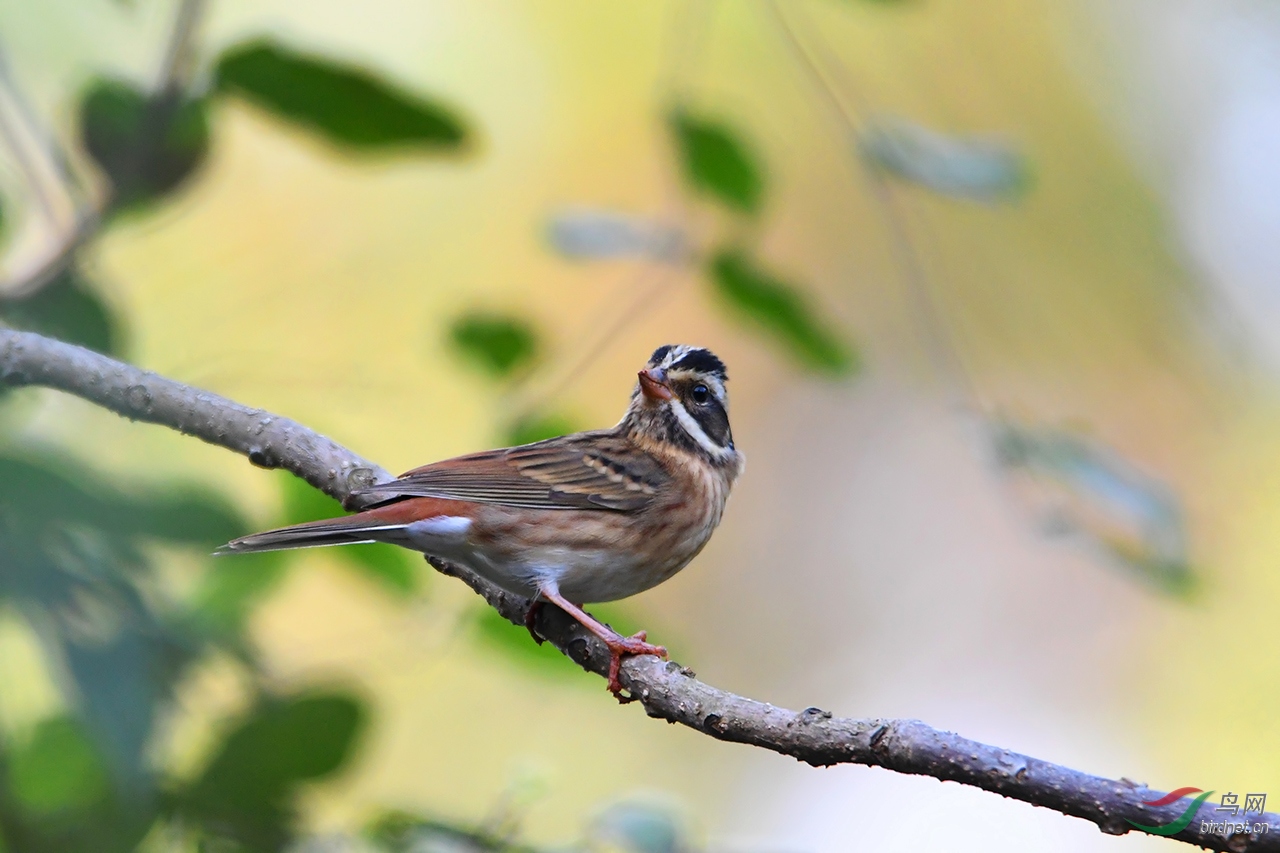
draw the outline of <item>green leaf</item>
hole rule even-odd
[[[678,853],[691,849],[682,821],[670,809],[642,801],[624,802],[609,806],[591,822],[590,835],[600,848],[637,853]]]
[[[36,853],[120,853],[133,850],[158,816],[157,779],[152,755],[158,722],[171,714],[174,691],[188,667],[210,647],[211,633],[156,592],[169,586],[148,561],[147,542],[157,539],[209,548],[209,537],[223,537],[244,528],[229,507],[197,491],[169,488],[141,491],[95,475],[83,460],[61,459],[19,445],[0,458],[0,595],[40,629],[42,645],[77,712],[76,720],[44,723],[29,741],[0,746],[4,777],[0,821],[11,848]]]
[[[789,284],[756,267],[751,259],[739,250],[726,250],[712,257],[709,271],[717,293],[738,313],[778,339],[799,362],[812,370],[834,375],[848,374],[857,368],[857,353],[816,317],[802,295]]]
[[[16,800],[30,813],[40,816],[83,809],[101,800],[108,791],[108,778],[105,766],[91,739],[75,720],[65,717],[44,720],[38,725],[29,741],[18,746],[11,753],[8,770],[10,788]]]
[[[183,669],[196,658],[192,637],[179,636],[149,613],[135,590],[119,582],[93,591],[78,588],[73,600],[88,628],[77,626],[88,636],[80,636],[70,629],[63,638],[63,652],[69,674],[75,684],[85,725],[101,749],[119,789],[133,797],[150,789],[153,780],[146,750],[157,721]],[[88,567],[103,573],[119,568],[104,562]]]
[[[281,525],[293,525],[343,515],[345,511],[340,502],[295,475],[286,471],[280,471],[277,475],[280,484],[283,515]]]
[[[135,501],[133,509],[137,534],[157,538],[168,542],[181,543],[213,548],[249,532],[247,522],[229,502],[212,492],[168,489],[158,489]]]
[[[205,625],[227,631],[237,631],[241,626],[250,609],[283,581],[289,565],[285,552],[265,552],[263,553],[235,554],[217,558],[205,575],[199,588],[193,597],[192,606],[200,619]]]
[[[315,693],[263,701],[227,736],[203,773],[188,788],[174,792],[174,806],[193,827],[220,841],[207,849],[254,851],[285,850],[292,836],[297,797],[305,784],[321,780],[339,771],[350,757],[367,715],[362,703],[349,695]]]
[[[80,128],[85,147],[111,181],[114,190],[113,205],[116,209],[130,208],[150,201],[177,188],[204,159],[209,147],[209,132],[205,101],[176,94],[148,95],[125,81],[99,78],[91,84],[80,104]]]
[[[555,678],[572,678],[576,675],[588,675],[577,664],[548,643],[536,644],[526,628],[514,625],[489,606],[480,605],[477,609],[473,625],[473,635],[480,645],[498,654],[534,675]],[[639,629],[630,617],[613,607],[606,605],[593,605],[589,610],[597,619],[625,635],[635,634]],[[555,605],[543,604],[548,608]]]
[[[579,666],[548,643],[537,644],[525,628],[514,625],[489,606],[478,607],[473,626],[473,635],[480,646],[496,653],[530,673],[542,677],[571,679],[588,675]]]
[[[145,537],[174,543],[212,547],[247,532],[247,523],[228,502],[205,490],[162,487],[139,497],[62,460],[27,451],[21,457],[0,455],[0,506],[37,524],[62,521],[99,528],[108,535],[118,538]]]
[[[75,269],[69,268],[31,295],[18,298],[0,298],[0,319],[17,328],[37,332],[108,354],[119,354],[123,346],[123,336],[117,320],[107,305]]]
[[[221,92],[239,95],[277,116],[312,131],[335,145],[363,151],[380,151],[390,149],[451,150],[460,148],[467,140],[467,131],[459,118],[450,109],[380,80],[367,70],[321,57],[303,54],[266,40],[254,40],[229,49],[218,62],[216,88]]]
[[[696,117],[682,110],[676,110],[669,118],[686,179],[698,191],[708,193],[729,207],[751,214],[757,212],[763,199],[764,183],[762,170],[746,148],[726,126]]]
[[[351,695],[336,693],[316,693],[263,702],[228,735],[203,773],[193,785],[186,798],[190,808],[200,814],[233,818],[267,815],[282,806],[296,794],[299,786],[331,776],[343,767],[353,753],[357,737],[366,724],[367,713],[362,702]]]
[[[1010,474],[1026,479],[1034,488],[1026,493],[1041,496],[1034,504],[1043,531],[1067,538],[1109,563],[1118,565],[1169,594],[1186,599],[1198,592],[1199,580],[1190,556],[1183,500],[1168,484],[1151,476],[1129,460],[1081,432],[1002,419],[989,420],[990,439],[997,459]]]
[[[1026,157],[1009,142],[995,137],[947,135],[904,120],[885,120],[867,127],[859,140],[859,148],[863,157],[872,168],[902,180],[916,184],[942,195],[990,203],[1018,200],[1028,192],[1032,183],[1032,170]]]
[[[533,362],[539,349],[536,334],[526,322],[517,318],[483,313],[472,313],[456,319],[450,330],[450,339],[455,348],[462,357],[497,377],[507,377]]]
[[[51,645],[83,719],[129,799],[144,798],[152,780],[144,749],[156,716],[199,641],[179,634],[155,615],[141,589],[154,593],[154,581],[137,540],[139,523],[131,496],[94,481],[82,464],[75,480],[57,470],[60,466],[47,460],[0,458],[0,554],[4,554],[0,595],[14,599],[25,613],[41,614],[37,623],[48,628],[41,638]]]
[[[394,545],[378,544],[345,545],[331,550],[334,555],[340,557],[346,565],[379,584],[386,591],[400,597],[411,597],[421,591],[425,575],[418,563],[418,558],[411,552]],[[339,502],[292,474],[281,472],[281,481],[285,519],[282,523],[288,525],[303,523],[342,515],[345,511]]]
[[[506,437],[507,443],[512,446],[532,443],[569,434],[578,431],[579,427],[568,417],[557,414],[535,414],[521,419],[511,426]]]
[[[496,825],[487,820],[481,828],[438,820],[402,811],[389,811],[376,816],[361,833],[374,849],[388,853],[540,853],[538,849],[511,840],[506,824]],[[520,813],[506,802],[509,795],[503,798],[507,809]]]

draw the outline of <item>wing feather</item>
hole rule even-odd
[[[438,462],[408,472],[396,480],[364,489],[361,493],[389,502],[409,497],[428,497],[540,509],[594,509],[630,512],[644,508],[670,479],[668,471],[653,457],[611,430],[577,434],[513,448],[468,455]]]

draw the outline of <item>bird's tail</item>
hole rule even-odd
[[[354,515],[305,523],[250,535],[231,541],[214,552],[218,555],[240,553],[249,553],[376,542],[383,541],[387,533],[403,529],[406,525],[402,523],[389,523],[383,519],[370,518],[365,512]]]

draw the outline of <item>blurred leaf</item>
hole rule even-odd
[[[276,475],[280,486],[283,515],[280,525],[293,525],[347,514],[340,502],[291,473],[286,471],[279,471]]]
[[[332,144],[366,151],[394,149],[445,150],[459,149],[466,141],[467,130],[450,109],[384,82],[365,69],[299,53],[266,40],[256,40],[236,46],[222,55],[217,68],[217,90],[237,94],[278,116],[319,134]]]
[[[419,592],[426,576],[419,564],[419,559],[414,553],[394,545],[377,543],[373,544],[346,545],[329,550],[354,570],[377,583],[386,591],[400,597],[411,597]],[[296,524],[343,515],[345,511],[339,502],[292,474],[281,472],[284,513],[283,525]]]
[[[0,455],[0,507],[35,523],[72,522],[99,528],[106,534],[123,539],[134,537],[153,538],[169,542],[211,547],[247,532],[247,524],[229,504],[211,493],[199,490],[164,488],[154,490],[145,497],[139,497],[64,461],[29,452],[18,458]]]
[[[944,195],[987,202],[1015,200],[1025,194],[1031,183],[1031,172],[1027,159],[1007,142],[992,138],[948,136],[902,120],[889,120],[870,126],[860,137],[859,146],[865,160],[874,168]]]
[[[588,261],[627,258],[637,258],[668,262],[684,259],[689,253],[689,237],[680,227],[655,220],[604,210],[576,207],[559,211],[550,218],[547,227],[547,239],[553,249],[565,258]]]
[[[41,457],[35,453],[27,452],[20,457],[0,455],[0,503],[7,517],[29,524],[55,524],[62,521],[73,520],[99,526],[111,526],[117,519],[113,501],[105,498],[88,484],[89,477],[76,478],[70,465],[62,460]],[[24,524],[24,532],[35,532]]]
[[[747,149],[726,126],[697,118],[682,110],[676,110],[669,118],[686,179],[696,190],[708,193],[730,207],[749,213],[757,212],[763,199],[764,182],[762,170],[754,161]]]
[[[532,363],[538,352],[538,341],[533,329],[524,321],[516,318],[480,313],[472,313],[456,319],[450,330],[450,339],[456,349],[465,359],[498,377],[505,377]]]
[[[24,808],[37,815],[46,815],[85,808],[102,799],[109,789],[105,767],[92,741],[76,721],[66,717],[57,717],[40,722],[29,741],[18,746],[10,754],[8,771],[10,787],[15,798]]]
[[[588,676],[578,665],[548,643],[537,644],[524,627],[514,625],[489,606],[478,606],[473,624],[474,636],[482,646],[500,654],[511,662],[521,666],[532,674],[557,678],[572,678],[578,675]],[[635,634],[640,628],[626,615],[611,605],[592,605],[589,610],[596,618],[624,635]],[[548,608],[555,605],[543,604]]]
[[[739,250],[727,250],[718,254],[711,260],[710,273],[718,294],[739,313],[769,332],[787,346],[790,353],[808,368],[828,374],[841,375],[853,372],[859,364],[855,352],[814,314],[802,295],[791,286],[755,266],[753,261]]]
[[[83,590],[76,596],[73,613],[63,612],[62,633],[67,668],[76,685],[82,711],[89,730],[101,746],[123,797],[136,800],[148,798],[152,783],[146,747],[162,703],[172,698],[172,691],[182,671],[193,660],[195,650],[158,624],[137,600],[122,603],[117,596],[108,597]],[[97,607],[98,613],[86,613],[86,605]]]
[[[230,503],[212,492],[187,490],[181,491],[162,487],[134,500],[131,508],[135,515],[133,528],[138,535],[155,537],[169,542],[190,544],[205,547],[214,547],[249,532],[247,522]]]
[[[349,759],[368,715],[362,703],[353,696],[337,693],[316,693],[263,702],[228,735],[201,776],[196,780],[184,798],[190,809],[203,816],[229,818],[271,816],[295,796],[300,786],[335,774]]]
[[[486,830],[424,817],[401,811],[390,811],[376,817],[364,831],[364,836],[380,849],[394,853],[535,853],[535,848],[515,843]]]
[[[147,95],[127,82],[100,78],[93,82],[81,101],[80,126],[85,147],[110,180],[114,189],[113,206],[119,210],[148,202],[176,188],[203,160],[209,147],[209,132],[205,101],[189,99],[180,94]]]
[[[238,534],[246,527],[226,506],[195,492],[171,492],[176,504],[164,507],[157,519],[150,516],[156,505],[94,478],[91,472],[28,451],[20,458],[0,456],[0,536],[7,559],[4,573],[0,571],[0,594],[50,605],[64,602],[69,590],[91,579],[96,584],[132,583],[146,574],[145,563],[139,548],[147,539],[156,539],[182,545],[213,546],[227,533]]]
[[[507,435],[506,443],[510,446],[522,445],[570,434],[580,429],[569,417],[557,414],[535,414],[526,417],[512,425]]]
[[[571,679],[588,675],[579,666],[548,643],[536,644],[526,629],[514,625],[487,605],[476,608],[476,617],[473,623],[474,636],[481,646],[500,654],[509,661],[533,674],[546,677]]]
[[[593,822],[590,831],[593,851],[604,845],[606,849],[638,853],[679,853],[688,849],[683,826],[671,810],[654,805],[637,802],[623,802],[612,805],[603,811]]]
[[[280,584],[287,571],[286,552],[264,552],[215,558],[210,570],[205,574],[199,590],[193,597],[192,605],[198,616],[205,624],[225,632],[238,631],[252,607]]]
[[[27,452],[22,458],[0,457],[0,554],[4,555],[0,595],[13,599],[35,624],[43,624],[48,656],[64,665],[72,697],[111,770],[118,800],[131,805],[148,801],[153,784],[146,748],[163,704],[171,699],[174,685],[202,647],[205,638],[184,634],[171,620],[181,621],[177,613],[162,617],[156,613],[156,577],[142,550],[148,539],[212,546],[205,536],[237,533],[244,526],[226,506],[194,491],[171,491],[171,504],[161,492],[146,500],[97,478],[85,467]]]
[[[108,537],[74,530],[56,551],[62,570],[74,576],[64,596],[41,602],[56,629],[67,671],[75,686],[75,701],[90,733],[94,736],[112,772],[119,799],[143,803],[150,798],[154,782],[146,748],[163,705],[172,699],[176,683],[201,650],[201,638],[185,634],[152,611],[143,596],[148,568],[140,555],[124,543],[114,542]]]
[[[313,693],[261,702],[226,738],[201,776],[185,789],[173,792],[173,804],[188,825],[203,828],[200,850],[278,851],[288,847],[296,814],[296,801],[304,786],[337,773],[351,756],[357,736],[364,726],[367,714],[362,703],[350,695]]]
[[[1178,496],[1166,484],[1138,470],[1131,462],[1086,437],[1059,429],[1027,426],[1006,420],[993,420],[987,424],[996,458],[1015,478],[1018,496],[1038,515],[1045,532],[1071,537],[1098,556],[1135,574],[1170,595],[1187,596],[1195,590],[1195,579],[1189,556],[1184,516]]]
[[[119,354],[124,344],[118,321],[108,307],[74,268],[68,268],[32,294],[17,298],[0,298],[0,319],[16,328],[37,332],[108,354]]]
[[[1116,562],[1169,596],[1186,600],[1192,599],[1200,589],[1200,576],[1195,567],[1187,560],[1185,555],[1173,557],[1152,553],[1150,549],[1123,539],[1100,539],[1099,542],[1103,550]]]

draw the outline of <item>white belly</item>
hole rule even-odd
[[[471,524],[466,518],[440,517],[412,523],[395,542],[465,567],[509,592],[531,598],[542,588],[550,586],[571,600],[580,603],[608,602],[632,596],[664,581],[689,562],[705,541],[691,542],[659,561],[647,560],[632,552],[615,548],[584,548],[536,547],[523,550],[515,560],[500,550],[478,546],[467,537]]]

